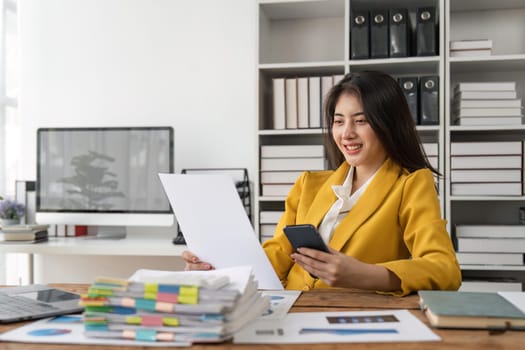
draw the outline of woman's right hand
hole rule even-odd
[[[210,264],[206,262],[201,261],[198,257],[191,252],[189,251],[185,251],[182,253],[182,257],[185,262],[186,263],[185,268],[186,271],[197,270],[211,270],[215,268]]]

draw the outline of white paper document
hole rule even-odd
[[[136,271],[133,275],[129,277],[129,281],[145,283],[174,284],[194,285],[210,289],[218,289],[225,288],[238,290],[240,293],[244,293],[248,285],[253,270],[251,266],[240,266],[236,267],[204,271],[168,271],[162,270],[140,269]]]
[[[498,294],[514,305],[516,307],[519,309],[524,313],[525,313],[525,292],[498,292]]]
[[[259,319],[243,327],[234,337],[234,343],[243,344],[297,344],[320,343],[389,342],[405,342],[438,341],[442,339],[434,333],[422,322],[407,310],[377,310],[371,311],[314,312],[306,312],[288,313],[284,319]]]
[[[210,263],[216,268],[224,268],[245,265],[252,266],[260,289],[283,290],[282,285],[258,240],[230,176],[221,174],[159,174],[161,180],[181,230],[184,235],[188,248],[202,260]]]
[[[301,291],[291,290],[284,290],[280,291],[272,290],[270,291],[263,291],[262,295],[270,298],[270,307],[264,315],[260,316],[264,319],[281,319],[285,317],[301,293]]]

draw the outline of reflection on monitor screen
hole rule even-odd
[[[120,236],[125,235],[125,226],[169,226],[173,224],[174,218],[166,195],[160,182],[158,173],[173,173],[173,129],[169,127],[128,127],[126,128],[40,128],[37,134],[37,208],[36,219],[37,223],[54,224],[87,225],[97,227],[99,236],[107,233]]]

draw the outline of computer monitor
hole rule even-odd
[[[91,127],[89,128],[39,128],[37,134],[36,223],[45,224],[88,225],[91,233],[96,227],[97,237],[121,238],[125,236],[127,226],[171,226],[175,220],[170,205],[159,178],[158,173],[174,173],[174,133],[171,127]]]

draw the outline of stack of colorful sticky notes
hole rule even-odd
[[[85,333],[86,337],[131,339],[139,341],[164,342],[220,342],[228,339],[245,324],[263,314],[270,306],[269,300],[257,291],[257,284],[250,268],[242,267],[238,268],[209,271],[175,273],[171,284],[168,278],[163,277],[160,282],[150,282],[102,277],[96,279],[87,292],[81,299],[81,305],[85,307],[84,318]],[[210,284],[211,280],[226,282]],[[184,283],[185,274],[187,279],[191,283]]]

